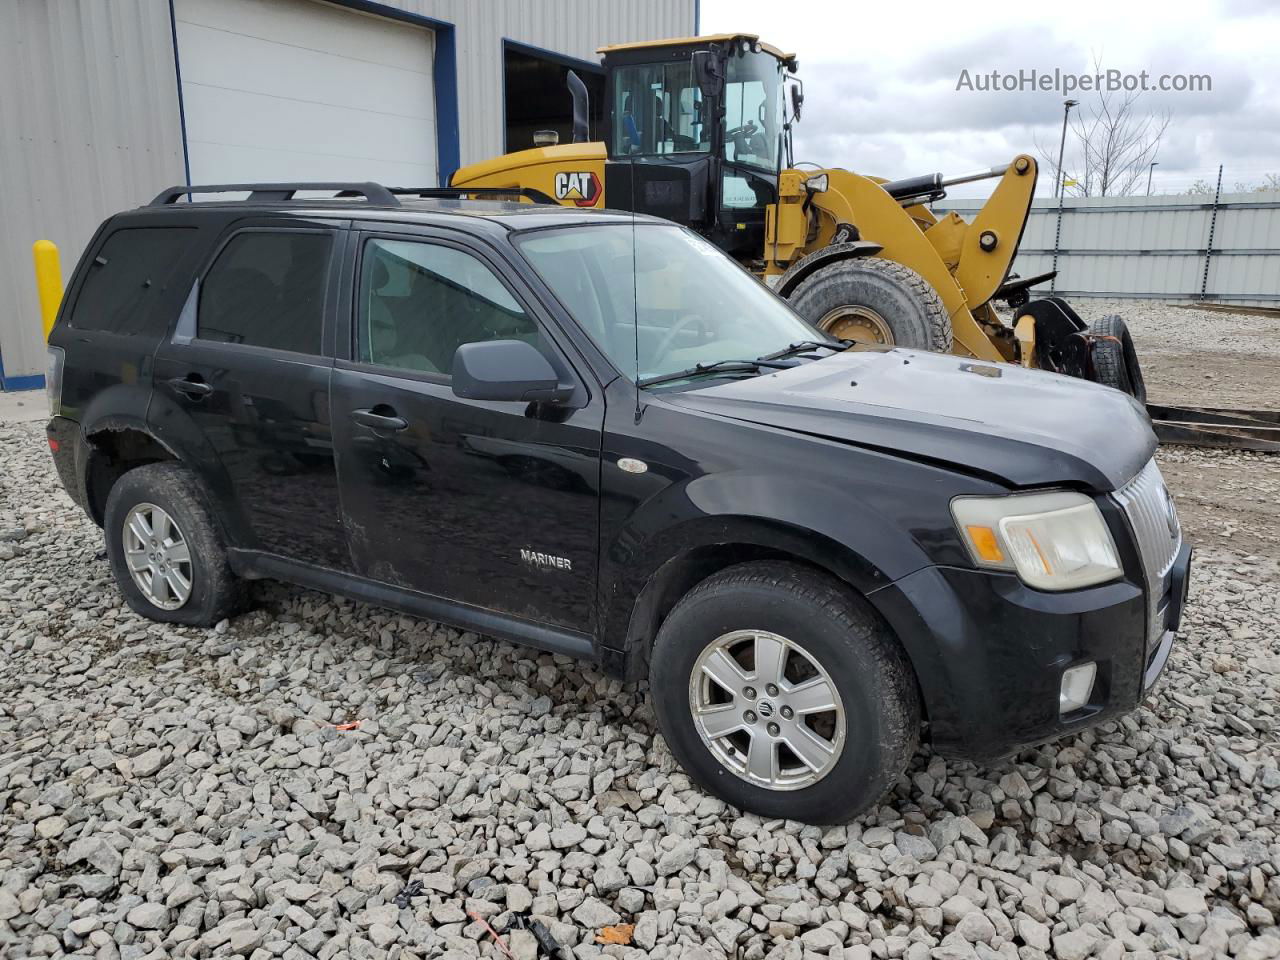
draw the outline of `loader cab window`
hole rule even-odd
[[[774,57],[763,53],[749,53],[728,58],[724,97],[725,128],[724,156],[727,161],[771,173],[778,173],[783,115],[782,65]]]
[[[617,69],[614,83],[614,124],[612,152],[616,156],[657,156],[684,153],[709,153],[711,132],[703,121],[703,102],[701,93],[693,77],[690,61],[686,61],[638,65]]]

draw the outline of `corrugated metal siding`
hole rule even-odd
[[[0,191],[0,354],[7,378],[43,373],[44,361],[30,253],[31,242],[44,237],[58,244],[67,276],[96,227],[109,214],[144,203],[165,186],[185,181],[172,34],[167,0],[0,0],[0,173],[7,188]],[[596,48],[608,43],[693,34],[697,0],[419,0],[383,0],[383,5],[454,24],[462,164],[502,152],[504,123],[502,42],[504,38],[598,63]]]
[[[93,231],[107,215],[149,200],[162,186],[184,181],[184,170],[168,6],[163,0],[6,0],[0,4],[0,170],[5,188],[0,189],[0,351],[7,378],[43,373],[45,364],[30,250],[35,239],[50,239],[60,247],[64,274],[68,275]]]
[[[477,2],[473,0],[384,0],[387,6],[454,24],[458,66],[461,164],[469,164],[503,152],[504,100],[502,43],[504,38],[598,63],[597,48],[610,43],[691,35],[694,31],[696,0],[534,0],[518,2]]]
[[[1063,204],[1055,291],[1077,296],[1198,298],[1201,293],[1212,212],[1212,197],[1161,196],[1070,199]],[[1280,301],[1280,192],[1224,195],[1218,205],[1205,296],[1217,302],[1248,304]],[[1053,200],[1035,201],[1013,270],[1027,277],[1053,269],[1059,205]],[[954,210],[970,220],[982,206],[980,200],[935,203],[935,211]]]

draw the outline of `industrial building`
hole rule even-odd
[[[144,203],[170,184],[285,180],[371,180],[397,185],[437,185],[460,165],[530,145],[533,129],[557,129],[567,140],[571,112],[563,81],[570,68],[582,75],[599,106],[603,82],[595,49],[608,43],[691,35],[698,31],[698,0],[118,0],[6,0],[0,7],[0,169],[7,188],[0,192],[0,389],[41,387],[45,362],[30,244],[46,238],[59,246],[66,277],[102,218]]]

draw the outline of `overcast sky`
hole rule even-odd
[[[963,69],[971,74],[1030,70],[1090,73],[1095,56],[1107,67],[1134,73],[1211,75],[1212,92],[1147,93],[1141,102],[1149,112],[1170,111],[1173,117],[1159,149],[1153,192],[1181,192],[1198,179],[1214,181],[1219,163],[1225,164],[1224,191],[1280,170],[1280,3],[1275,0],[1205,0],[1199,3],[1093,0],[1043,4],[920,0],[865,3],[854,0],[820,0],[801,5],[767,0],[701,0],[701,32],[750,32],[798,56],[807,99],[796,136],[796,158],[896,178],[939,170],[954,174],[1004,162],[1023,150],[1038,156],[1037,143],[1056,155],[1065,96],[1056,92],[979,92],[955,89]],[[1048,196],[1052,185],[1043,177],[1037,196]],[[954,188],[952,196],[976,195],[974,188]],[[1087,109],[1095,95],[1075,93]]]

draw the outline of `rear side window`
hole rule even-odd
[[[168,316],[157,308],[180,260],[189,249],[199,231],[188,227],[146,227],[120,229],[109,235],[90,262],[78,296],[67,322],[74,329],[129,335],[149,334],[159,336],[167,329]]]
[[[198,338],[317,355],[321,352],[324,297],[333,238],[327,233],[251,231],[235,236],[223,249],[202,281],[197,318]]]

